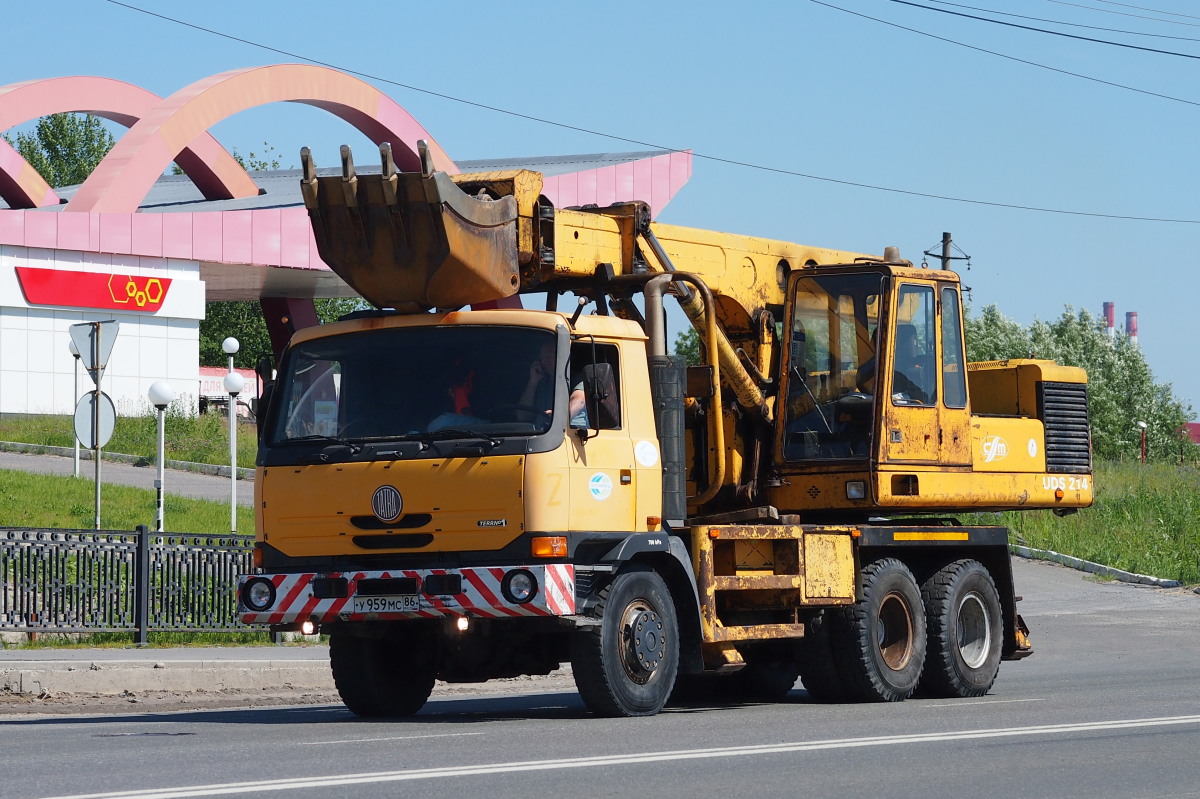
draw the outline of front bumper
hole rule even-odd
[[[530,566],[447,569],[239,575],[237,616],[242,623],[278,625],[310,621],[317,623],[472,616],[495,618],[566,616],[576,613],[574,565],[568,564],[543,564]],[[514,601],[506,587],[511,574],[521,572],[531,577],[537,590],[523,602]],[[270,582],[269,603],[257,609],[247,605],[244,590],[249,582],[261,580]],[[379,593],[379,585],[404,585],[403,597]],[[445,590],[452,585],[455,593],[426,593]],[[397,610],[402,606],[416,609]]]

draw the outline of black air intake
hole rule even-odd
[[[1037,387],[1038,414],[1044,424],[1047,471],[1051,473],[1088,473],[1092,472],[1087,383],[1038,382]]]
[[[649,361],[650,384],[654,406],[654,412],[659,442],[663,474],[663,517],[670,526],[683,527],[686,515],[686,478],[685,463],[686,451],[684,421],[684,393],[686,381],[686,369],[682,360],[669,356],[650,356]]]

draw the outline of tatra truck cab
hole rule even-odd
[[[357,175],[346,149],[341,177],[317,177],[306,152],[303,190],[323,259],[378,309],[295,333],[269,377],[260,419],[254,572],[239,578],[239,614],[245,623],[328,632],[334,681],[348,708],[363,716],[408,715],[423,707],[436,680],[473,681],[549,672],[568,662],[585,705],[601,716],[648,715],[695,690],[768,700],[785,696],[799,677],[811,695],[825,701],[898,701],[916,692],[964,698],[988,692],[1001,664],[1032,652],[1016,603],[1005,528],[961,522],[954,514],[1024,508],[1070,513],[1093,501],[1085,373],[1046,361],[966,362],[959,280],[953,272],[914,267],[891,252],[879,257],[651,223],[644,204],[557,210],[540,195],[540,175],[528,172],[446,176],[425,159],[421,172],[397,173],[385,145],[380,175]],[[664,301],[677,300],[700,336],[701,364],[689,367],[667,353]],[[548,309],[463,309],[544,292]],[[563,291],[581,298],[573,314],[556,310]]]

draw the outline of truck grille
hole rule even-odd
[[[1092,469],[1087,388],[1087,383],[1040,382],[1037,386],[1038,413],[1044,424],[1047,471],[1053,473],[1090,473]]]

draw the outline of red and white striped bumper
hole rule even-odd
[[[575,613],[574,566],[569,564],[546,564],[537,566],[286,574],[241,575],[238,582],[238,617],[245,624],[285,624],[310,620],[316,623],[389,619],[453,617],[470,615],[493,618],[504,618],[571,615]],[[393,578],[416,579],[416,609],[401,610],[387,609],[400,604],[358,595],[356,589],[359,581]],[[502,587],[507,573],[521,570],[533,576],[537,586],[536,593],[525,603],[516,603],[505,597]],[[242,598],[242,586],[255,579],[267,579],[274,587],[273,602],[261,611],[247,606]],[[427,578],[461,575],[461,592],[456,594],[422,594]],[[314,596],[313,579],[346,579],[346,595],[337,597]]]

